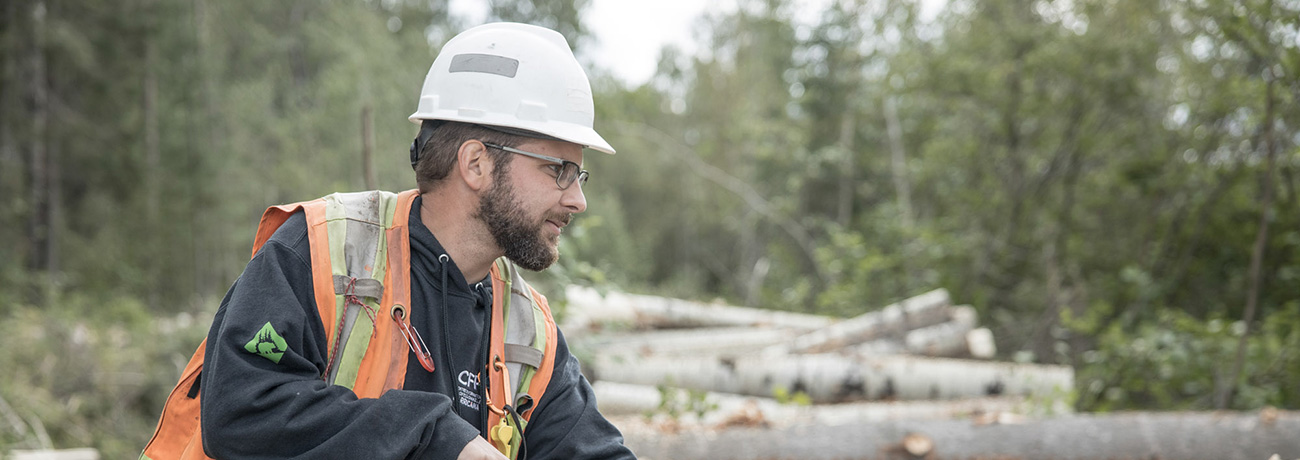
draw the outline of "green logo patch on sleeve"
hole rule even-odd
[[[279,363],[285,351],[288,350],[287,342],[278,334],[270,322],[267,322],[260,330],[244,347],[249,353],[251,353],[259,355],[277,364]]]

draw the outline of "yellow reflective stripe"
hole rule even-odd
[[[344,251],[347,232],[347,224],[344,206],[340,203],[335,195],[331,194],[324,197],[325,207],[325,221],[332,275],[347,275],[347,266]],[[343,339],[344,328],[339,326],[343,323],[346,313],[346,303],[343,295],[335,295],[335,325],[328,325],[335,328],[333,339],[328,342],[328,351],[331,362],[339,359],[332,355],[338,342]],[[344,378],[344,369],[340,366],[335,369],[336,376],[333,383],[351,389],[355,382],[355,371],[351,373],[351,378]],[[318,249],[312,248],[313,252]]]
[[[529,302],[534,318],[533,324],[535,331],[534,342],[529,346],[545,354],[548,337],[546,317],[540,305],[534,297],[530,286],[525,282],[517,288]],[[503,318],[503,329],[510,324],[509,316],[514,310],[511,306],[514,299],[514,279],[515,275],[509,262],[504,257],[495,260],[505,282],[504,290],[505,294]],[[528,365],[522,365],[517,387],[512,391],[516,396],[525,394],[530,387],[532,378],[538,372],[535,367]],[[539,403],[540,395],[529,395],[535,399],[534,404]],[[518,401],[511,401],[512,406]]]
[[[340,362],[334,384],[350,388],[354,388],[359,372],[360,364],[368,349],[368,345],[374,330],[373,322],[365,312],[361,310],[358,314],[354,325],[349,336],[347,344],[342,351],[342,358]],[[364,303],[376,312],[380,311],[373,300],[366,298],[362,298]]]
[[[534,326],[536,333],[532,347],[544,353],[546,352],[547,332],[547,325],[545,315],[540,306],[536,301],[532,301],[532,308],[534,315]],[[536,373],[537,369],[531,366],[525,366],[519,381],[519,394],[526,393],[530,387],[532,378]],[[534,405],[540,403],[539,399],[541,395],[531,395],[534,399]],[[531,294],[528,299],[533,300]],[[529,289],[526,285],[524,289]]]
[[[387,309],[378,307],[379,300],[366,297],[358,297],[377,316],[373,320],[366,311],[358,311],[341,356],[333,384],[350,388],[354,387],[360,371],[361,364],[369,348],[369,344],[373,335],[375,319],[382,320]],[[326,197],[327,207],[326,217],[332,265],[331,270],[333,274],[349,276],[346,260],[347,222],[345,206],[333,195]],[[373,278],[382,282],[385,278],[387,267],[387,231],[378,231],[376,241],[372,242],[376,253],[372,274]],[[392,227],[397,206],[397,194],[382,192],[380,206],[383,225],[385,230]],[[344,295],[336,295],[336,309],[339,318],[343,318],[346,311],[346,300]],[[359,247],[354,249],[364,251],[369,248]]]

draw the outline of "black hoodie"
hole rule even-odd
[[[412,323],[435,360],[435,372],[429,373],[410,354],[404,389],[388,391],[378,399],[358,399],[350,389],[325,383],[320,377],[326,368],[327,339],[314,302],[309,246],[303,213],[292,215],[253,258],[223,300],[209,332],[201,381],[203,446],[209,456],[224,459],[334,458],[347,459],[455,459],[466,444],[485,430],[484,386],[474,377],[486,362],[485,327],[490,318],[491,278],[469,284],[419,217],[420,199],[415,198],[410,215]],[[552,379],[525,432],[527,459],[631,459],[635,456],[623,445],[620,433],[597,412],[594,394],[560,334]],[[281,340],[267,346],[268,333]]]

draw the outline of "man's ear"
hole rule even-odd
[[[485,189],[491,182],[493,169],[495,165],[485,146],[479,140],[470,139],[461,144],[457,153],[457,169],[468,187],[473,190],[478,191]]]

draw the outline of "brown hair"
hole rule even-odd
[[[517,146],[527,141],[526,137],[511,134],[468,123],[425,120],[422,125],[418,140],[420,157],[414,168],[419,189],[422,194],[428,192],[440,181],[446,178],[455,164],[460,146],[471,139],[511,147]],[[500,174],[507,171],[509,152],[489,148],[489,155]]]

